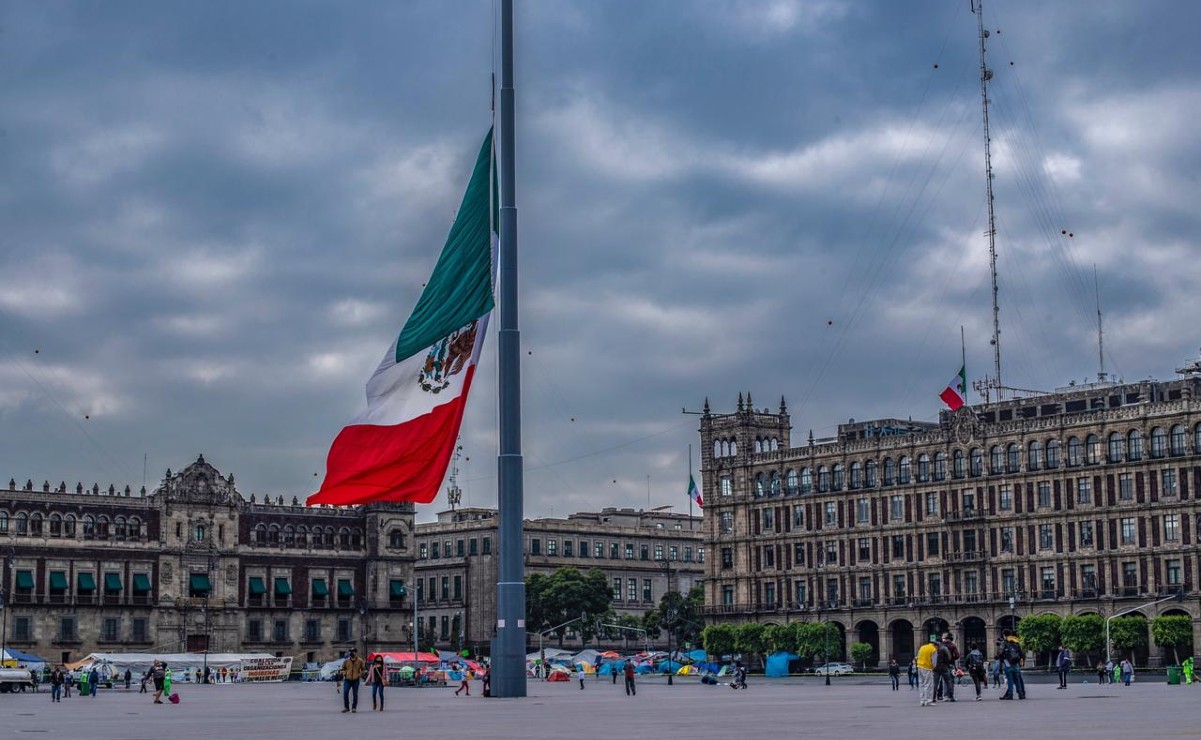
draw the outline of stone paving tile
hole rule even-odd
[[[181,704],[154,706],[148,696],[118,689],[50,704],[48,693],[0,695],[0,739],[13,740],[47,734],[79,740],[190,740],[194,738],[326,738],[350,735],[371,738],[494,738],[576,740],[646,738],[678,740],[755,737],[949,740],[1023,737],[1079,740],[1083,737],[1144,738],[1201,737],[1201,686],[1169,686],[1158,676],[1128,687],[1076,683],[1064,692],[1050,684],[1030,683],[1028,701],[998,702],[999,690],[988,690],[984,702],[971,701],[971,686],[960,689],[965,700],[922,709],[907,685],[893,693],[882,679],[857,678],[827,687],[817,678],[771,680],[752,677],[749,691],[701,685],[688,678],[669,688],[661,678],[640,681],[637,697],[626,697],[622,685],[590,679],[582,691],[576,683],[529,682],[527,699],[483,699],[474,685],[472,697],[456,697],[452,688],[388,688],[385,712],[371,712],[369,693],[362,691],[358,713],[344,715],[332,684],[265,684],[234,686],[180,686]]]

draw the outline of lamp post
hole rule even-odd
[[[9,579],[9,575],[14,567],[13,558],[15,551],[14,547],[10,546],[4,558],[3,571],[0,571],[0,667],[3,667],[6,652],[7,632],[7,615],[9,594],[5,584]]]
[[[210,581],[210,592],[205,598],[203,607],[204,611],[205,631],[205,646],[203,662],[202,679],[207,685],[209,675],[209,671],[207,661],[212,639],[209,606],[209,601],[211,594],[213,572],[217,564],[218,556],[217,552],[210,552],[207,561],[207,571]]]
[[[363,654],[365,660],[368,652],[367,629],[366,631],[367,600],[366,595],[360,598],[359,606],[360,622],[360,627],[362,635],[363,647]]]
[[[668,667],[667,682],[669,686],[673,686],[673,672],[672,668],[673,654],[673,647],[674,643],[673,636],[675,622],[678,615],[678,611],[676,607],[672,606],[667,609],[664,614],[666,627],[668,632]],[[666,576],[666,582],[665,597],[673,591],[671,582],[672,572],[671,565],[669,560],[662,560],[661,564]]]

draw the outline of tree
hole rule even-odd
[[[764,630],[764,625],[752,622],[739,625],[735,631],[735,651],[751,656],[760,657],[765,653]]]
[[[1060,632],[1063,645],[1070,649],[1079,656],[1086,655],[1093,650],[1102,650],[1104,646],[1104,621],[1101,616],[1094,614],[1074,615],[1063,618],[1060,627]],[[1085,661],[1078,656],[1076,663],[1080,665],[1091,664],[1091,661]]]
[[[850,654],[853,662],[861,665],[861,670],[865,670],[866,661],[870,659],[874,653],[874,649],[871,644],[862,642],[854,642],[850,648]]]
[[[648,639],[656,640],[661,636],[662,616],[658,609],[654,610],[646,610],[641,620],[641,626],[646,632]]]
[[[701,633],[704,649],[708,653],[710,661],[719,661],[725,655],[732,654],[736,648],[736,636],[734,626],[726,624],[707,625]]]
[[[1154,618],[1151,624],[1151,629],[1156,645],[1160,647],[1172,647],[1176,665],[1180,665],[1179,649],[1188,647],[1190,652],[1193,640],[1192,619],[1184,615],[1162,615]]]
[[[526,611],[527,629],[539,632],[558,626],[575,618],[602,615],[609,611],[612,598],[612,592],[606,575],[596,567],[584,573],[573,567],[559,568],[550,575],[533,574],[526,579]],[[594,620],[585,618],[578,628],[586,641],[594,635],[596,628]],[[562,627],[556,631],[561,644],[567,628]]]
[[[1019,622],[1017,630],[1023,649],[1037,653],[1048,653],[1048,667],[1051,661],[1050,652],[1060,644],[1060,630],[1062,619],[1056,614],[1045,614],[1026,617]]]
[[[703,586],[698,585],[693,587],[686,596],[676,591],[668,591],[662,597],[655,610],[646,612],[644,619],[645,627],[653,638],[657,638],[663,628],[671,631],[674,644],[677,648],[699,641],[701,630],[705,627],[702,623],[703,615],[704,595]]]
[[[1141,616],[1127,616],[1110,619],[1110,640],[1113,646],[1120,649],[1131,650],[1147,645],[1147,623],[1145,618]]]
[[[785,651],[793,652],[795,647],[795,639],[796,633],[791,624],[780,625],[776,624],[769,624],[764,629],[763,637],[766,649],[770,653]]]
[[[822,622],[808,622],[798,624],[796,628],[797,637],[796,642],[796,651],[799,656],[816,660],[821,657],[825,661],[841,655],[841,641],[840,634],[836,626],[830,621]]]

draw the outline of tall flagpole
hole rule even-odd
[[[689,529],[693,530],[693,508],[692,510],[693,499],[691,495],[691,490],[688,491],[689,505]],[[688,470],[690,481],[692,480],[692,445],[689,443]]]
[[[500,239],[498,291],[499,299],[498,361],[499,439],[498,464],[499,568],[496,633],[492,647],[491,690],[494,697],[526,697],[525,657],[525,597],[523,551],[523,463],[521,451],[520,382],[520,337],[518,327],[517,221],[515,191],[515,110],[512,0],[501,0],[500,184]]]

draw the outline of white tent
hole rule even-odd
[[[110,666],[115,674],[123,674],[128,667],[134,675],[143,675],[157,660],[166,663],[175,675],[179,675],[184,671],[194,671],[206,665],[211,669],[219,669],[223,667],[230,669],[239,669],[245,660],[274,659],[274,655],[267,653],[211,653],[207,655],[207,663],[205,653],[177,653],[163,654],[141,653],[92,653],[84,659]]]

